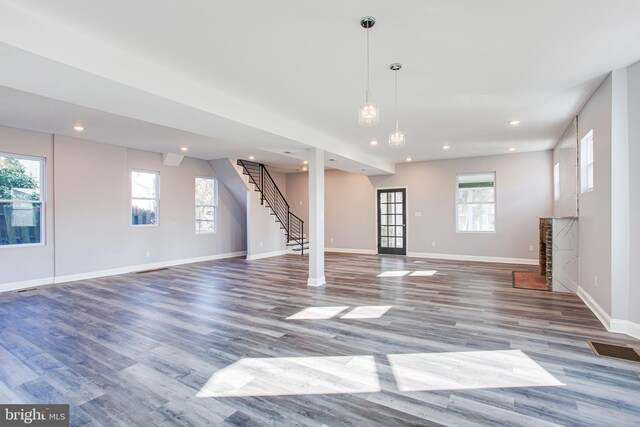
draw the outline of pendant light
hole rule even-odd
[[[377,105],[371,102],[370,83],[370,71],[369,48],[369,29],[375,25],[375,17],[368,16],[361,19],[360,25],[366,29],[367,39],[366,67],[367,71],[367,87],[365,104],[361,105],[359,112],[359,122],[360,126],[368,127],[377,125],[379,122],[379,110]]]
[[[389,134],[389,147],[394,148],[400,148],[404,147],[405,143],[405,133],[399,130],[398,113],[398,93],[397,76],[397,72],[402,68],[402,64],[398,63],[394,63],[390,65],[390,69],[394,71],[395,83],[395,110],[396,116],[395,127],[395,131]]]

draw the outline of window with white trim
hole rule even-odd
[[[195,228],[196,234],[208,234],[216,232],[217,200],[218,199],[217,182],[216,178],[206,177],[195,177]]]
[[[45,171],[45,158],[0,153],[0,246],[34,244],[43,244],[44,220],[45,213],[44,206]]]
[[[466,174],[461,174],[457,175],[457,193],[456,232],[495,232],[495,172],[490,173]]]
[[[582,139],[580,145],[581,183],[581,193],[591,192],[594,188],[594,169],[593,128]]]
[[[132,170],[131,177],[131,193],[132,201],[131,205],[132,221],[132,226],[149,226],[158,225],[159,213],[159,172],[152,171]]]
[[[560,200],[560,164],[559,162],[554,165],[553,173],[554,187],[554,200],[556,201]]]

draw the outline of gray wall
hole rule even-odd
[[[554,216],[578,216],[578,187],[577,136],[577,120],[573,119],[563,134],[553,152],[553,164],[559,163],[560,175],[560,189],[559,200],[554,200]]]
[[[61,276],[141,264],[202,257],[209,255],[243,251],[245,243],[241,240],[244,213],[222,183],[218,182],[219,199],[218,218],[218,230],[216,234],[196,235],[194,229],[195,176],[216,176],[206,161],[185,158],[179,167],[163,166],[162,154],[55,136],[56,230],[59,238],[56,242],[56,275]],[[160,172],[160,200],[159,227],[131,227],[130,222],[130,173],[133,168]]]
[[[53,259],[54,241],[53,214],[54,205],[53,194],[52,139],[51,134],[38,133],[0,126],[0,152],[40,157],[45,158],[47,182],[45,206],[46,206],[45,240],[44,245],[25,247],[16,246],[8,247],[0,247],[0,284],[5,283],[25,281],[53,277],[54,271]]]
[[[592,128],[594,132],[594,190],[580,195],[579,210],[579,284],[607,313],[611,313],[611,152],[611,144],[612,80],[610,74],[589,99],[578,116],[578,137],[580,141]]]
[[[640,61],[628,68],[628,103],[629,125],[629,139],[630,207],[630,282],[629,286],[630,294],[628,299],[630,321],[640,325],[640,279],[640,236],[640,167],[637,167],[640,163]]]
[[[423,253],[529,259],[536,260],[538,256],[538,217],[552,215],[552,151],[540,152],[402,164],[397,166],[395,175],[368,177],[337,171],[327,171],[325,189],[325,236],[327,248],[338,248],[376,250],[376,188],[407,187],[407,218],[408,252]],[[496,197],[497,215],[495,233],[455,233],[455,211],[456,173],[496,172]],[[307,218],[307,174],[288,174],[287,185],[287,195],[296,212]],[[529,245],[534,245],[534,252],[529,251]],[[414,215],[420,211],[420,218]]]
[[[256,259],[266,255],[271,256],[283,251],[286,249],[286,243],[285,230],[280,228],[281,224],[276,221],[276,216],[271,214],[272,210],[260,203],[260,193],[253,190],[255,186],[250,184],[251,191],[246,191],[247,219],[247,260]],[[278,187],[286,199],[286,175],[281,173],[269,172]],[[243,175],[237,175],[242,179],[249,179]]]
[[[305,228],[308,224],[308,173],[304,172],[305,173],[291,173],[286,175],[286,186],[287,190],[286,195],[287,200],[293,213],[301,218],[305,223]],[[329,175],[333,173],[334,171],[325,170],[325,180],[327,180]],[[327,191],[325,185],[325,199],[327,196]]]
[[[207,161],[185,158],[179,168],[162,166],[162,154],[130,149],[60,136],[55,136],[52,150],[52,135],[5,128],[0,128],[0,150],[18,154],[47,156],[49,180],[47,219],[47,245],[43,247],[19,248],[2,248],[0,284],[54,276],[59,277],[159,262],[166,262],[224,254],[246,250],[246,242],[244,238],[245,219],[244,212],[222,183],[218,182],[218,233],[209,235],[196,235],[194,227],[194,202],[195,198],[194,177],[216,175]],[[130,222],[130,169],[146,169],[160,172],[160,204],[159,227],[131,227]],[[56,235],[55,247],[53,243],[54,218]]]

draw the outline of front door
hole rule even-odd
[[[386,189],[377,191],[378,209],[378,254],[387,254],[406,255],[406,189]]]

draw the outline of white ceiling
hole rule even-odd
[[[74,114],[90,118],[85,138],[167,152],[175,139],[189,140],[191,156],[203,158],[257,156],[259,160],[289,169],[298,166],[306,148],[314,146],[327,150],[347,170],[374,173],[393,172],[393,165],[408,156],[422,160],[507,153],[509,146],[520,152],[552,148],[571,118],[609,71],[640,61],[640,0],[544,0],[532,2],[508,0],[395,0],[368,0],[305,2],[297,0],[171,1],[156,2],[151,0],[92,2],[77,0],[4,0],[0,5],[0,84],[15,92],[1,91],[0,123],[45,131],[63,130]],[[381,106],[382,122],[375,128],[358,127],[356,111],[365,98],[365,31],[358,25],[361,16],[374,15],[378,21],[371,31],[372,87],[374,101]],[[393,73],[387,68],[392,61],[404,63],[399,77],[399,121],[407,136],[407,147],[399,151],[386,147],[387,133],[393,128]],[[63,102],[69,114],[46,120],[12,115],[11,102],[33,113],[41,103]],[[51,99],[35,102],[28,93]],[[512,119],[522,120],[517,128],[507,124]],[[453,148],[444,152],[440,147],[447,142]],[[80,107],[96,113],[83,116]],[[371,138],[380,142],[376,148],[369,145]],[[114,117],[123,128],[114,129]]]

